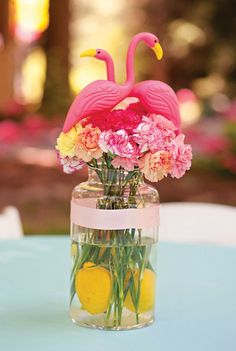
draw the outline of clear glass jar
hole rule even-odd
[[[128,172],[121,169],[117,170],[99,167],[89,169],[89,180],[75,187],[72,194],[71,209],[71,253],[73,262],[71,276],[70,315],[72,321],[82,326],[104,329],[123,330],[137,328],[151,324],[154,319],[156,276],[156,268],[159,210],[159,196],[157,190],[151,186],[144,183],[141,173],[137,170]]]

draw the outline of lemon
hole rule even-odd
[[[112,290],[112,281],[111,274],[108,270],[101,266],[97,266],[92,262],[85,262],[82,269],[77,272],[75,282],[75,289],[82,306],[88,312],[92,314],[102,313],[106,311],[108,308]]]
[[[153,309],[154,308],[155,298],[155,291],[156,277],[155,273],[151,270],[149,269],[145,269],[143,273],[143,277],[141,281],[140,291],[140,295],[138,309],[138,313],[142,313]],[[136,312],[135,307],[132,300],[131,296],[130,291],[128,292],[124,303],[125,307],[132,311],[132,312]],[[135,289],[137,293],[139,278],[139,271],[135,269],[134,274],[134,279]]]

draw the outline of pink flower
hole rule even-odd
[[[172,122],[168,120],[164,117],[160,115],[152,114],[148,116],[143,116],[142,121],[134,131],[133,138],[135,142],[139,145],[141,152],[144,152],[149,150],[152,152],[160,151],[165,149],[166,144],[175,138],[175,132],[176,128]]]
[[[83,160],[79,159],[76,157],[71,157],[73,158],[68,157],[64,157],[64,158],[59,157],[60,162],[63,167],[63,171],[68,174],[70,174],[76,171],[81,169],[84,165],[85,163]]]
[[[169,152],[165,151],[159,151],[154,153],[148,152],[139,160],[139,166],[141,170],[144,174],[145,178],[151,181],[152,182],[156,182],[162,179],[167,176],[171,169],[171,155]]]
[[[0,53],[4,48],[4,40],[2,34],[0,34]]]
[[[152,121],[154,125],[162,131],[166,139],[172,138],[176,134],[174,133],[177,129],[173,123],[169,120],[161,115],[151,114],[148,115],[148,116],[151,121]]]
[[[87,119],[87,123],[91,123],[94,127],[98,127],[101,131],[109,130],[116,131],[123,129],[124,130],[129,134],[131,134],[133,130],[134,129],[138,126],[142,119],[142,114],[135,111],[129,107],[127,109],[123,110],[120,109],[111,111],[106,111],[92,115]]]
[[[23,132],[19,124],[10,120],[5,120],[1,122],[0,123],[0,143],[14,144],[15,142],[19,140],[22,135],[22,131]]]
[[[179,134],[169,145],[169,151],[171,152],[172,158],[172,169],[170,173],[172,177],[179,178],[183,176],[185,174],[186,170],[189,170],[191,166],[192,154],[192,149],[190,145],[186,144],[184,144],[184,140],[185,136],[183,134]]]
[[[141,116],[145,114],[147,113],[145,112],[147,112],[143,106],[140,102],[136,102],[129,104],[128,108],[126,109],[131,110],[141,115]]]
[[[236,121],[236,99],[234,99],[231,103],[229,107],[226,109],[225,114],[226,119],[233,121]]]
[[[78,135],[78,140],[76,146],[76,154],[77,158],[81,159],[85,162],[90,162],[93,158],[98,159],[102,157],[102,151],[100,148],[98,143],[101,132],[99,128],[93,128],[90,123],[89,125],[84,126],[86,127],[82,129],[81,130]]]
[[[25,109],[23,105],[13,100],[10,100],[6,102],[2,109],[2,111],[5,115],[10,116],[17,116],[22,115],[25,111]]]
[[[225,155],[224,154],[224,158],[220,160],[220,163],[226,168],[233,173],[236,173],[236,156],[231,153],[229,153]]]
[[[230,148],[230,141],[226,139],[226,137],[225,136],[217,135],[213,136],[209,135],[204,138],[203,136],[202,138],[200,146],[202,150],[202,152],[206,155],[214,155],[220,152],[222,152]]]
[[[143,117],[143,122],[139,124],[139,126],[134,130],[133,139],[139,146],[141,152],[145,152],[149,150],[153,152],[154,152],[163,148],[163,143],[161,131],[157,129],[156,128],[149,120],[147,116]]]
[[[114,158],[112,162],[113,167],[118,168],[122,167],[123,168],[128,171],[132,171],[134,170],[135,162],[134,160],[127,158],[117,156],[117,157]]]
[[[36,135],[38,134],[48,127],[49,125],[48,121],[42,116],[39,114],[34,114],[36,115],[31,115],[27,116],[25,120],[24,119],[23,128],[32,136]]]
[[[100,134],[99,145],[101,149],[105,152],[109,152],[115,155],[126,158],[131,158],[135,157],[137,152],[137,148],[134,144],[130,142],[129,137],[126,131],[124,130],[120,130],[116,132],[112,132],[112,130],[107,130],[109,131],[105,131]]]
[[[122,129],[127,130],[125,131],[129,134],[132,134],[134,129],[136,129],[141,122],[143,114],[140,109],[139,111],[138,109],[137,102],[136,104],[132,104],[128,106],[126,110],[123,111],[122,116]],[[132,105],[136,105],[135,107]],[[137,108],[137,110],[134,109]]]

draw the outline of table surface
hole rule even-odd
[[[83,351],[130,350],[133,346],[135,351],[148,350],[169,351],[177,350],[186,351],[236,350],[236,249],[232,248],[201,245],[159,243],[158,266],[157,319],[153,325],[139,330],[118,332],[94,330],[79,327],[71,323],[68,314],[68,303],[70,260],[69,255],[69,237],[43,237],[38,236],[25,238],[21,240],[1,240],[0,245],[0,351],[52,351],[79,350]]]

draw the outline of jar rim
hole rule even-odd
[[[117,168],[113,167],[109,167],[105,165],[100,167],[99,166],[97,167],[92,165],[88,165],[88,168],[95,171],[107,170],[112,171],[120,172],[120,171],[128,173],[142,173],[139,167],[134,167],[134,169],[129,171],[122,167]]]

